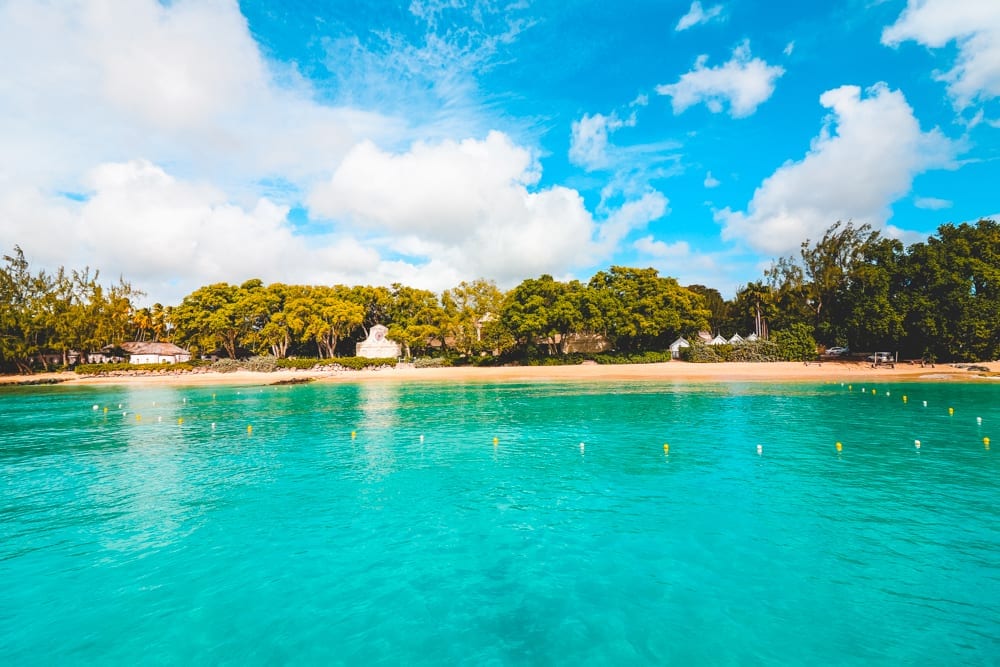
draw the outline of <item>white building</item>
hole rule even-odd
[[[690,343],[683,337],[680,337],[676,340],[670,344],[669,348],[671,355],[671,359],[678,359],[680,355],[680,349],[690,347]]]
[[[121,344],[120,348],[129,354],[129,363],[136,364],[177,363],[189,361],[192,357],[190,352],[172,343],[166,342],[126,342]]]

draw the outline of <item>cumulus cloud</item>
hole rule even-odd
[[[712,175],[711,172],[707,172],[706,176],[704,180],[703,184],[705,188],[710,189],[718,187],[722,183]]]
[[[399,135],[403,122],[361,110],[317,104],[312,89],[292,70],[277,71],[264,60],[235,1],[213,0],[209,2],[134,0],[125,13],[114,3],[98,0],[69,3],[40,3],[14,0],[0,4],[0,100],[0,145],[0,176],[25,182],[50,181],[66,187],[97,162],[127,160],[141,155],[184,167],[194,178],[208,177],[233,183],[281,174],[286,180],[307,182],[363,137],[386,139]]]
[[[723,11],[723,6],[720,4],[704,9],[698,0],[693,1],[689,10],[678,22],[675,28],[676,31],[683,31],[700,24],[708,23],[720,17]]]
[[[949,92],[956,107],[962,109],[975,103],[1000,96],[1000,3],[987,1],[954,2],[950,0],[909,0],[907,6],[894,24],[884,29],[881,43],[894,47],[907,40],[912,40],[930,48],[942,48],[954,41],[957,47],[957,55],[953,69],[940,75],[939,79],[947,83]]]
[[[665,213],[666,202],[651,195],[613,210],[601,221],[594,220],[578,192],[564,187],[534,188],[541,175],[533,155],[500,132],[492,132],[483,140],[446,141],[434,144],[417,143],[404,153],[389,153],[368,142],[351,150],[329,181],[315,188],[308,199],[311,211],[316,215],[350,225],[370,235],[386,235],[390,251],[409,255],[413,262],[437,260],[455,268],[464,275],[486,275],[505,283],[545,272],[558,274],[593,263],[630,231]]]
[[[728,102],[731,115],[736,118],[749,116],[774,93],[776,80],[784,74],[783,67],[770,65],[760,58],[752,58],[748,40],[744,41],[734,51],[730,60],[718,67],[707,67],[708,55],[699,56],[693,70],[682,75],[678,82],[656,86],[657,94],[671,96],[674,114],[679,114],[695,104],[704,102],[712,113],[720,113]]]
[[[381,257],[352,238],[307,239],[296,235],[287,219],[287,209],[263,197],[247,208],[232,202],[218,188],[173,177],[157,165],[141,160],[122,163],[105,163],[91,170],[84,179],[90,196],[84,201],[55,200],[36,192],[22,192],[0,199],[0,213],[6,222],[0,235],[0,245],[6,249],[20,243],[29,257],[44,264],[113,269],[149,293],[154,300],[175,302],[194,288],[211,281],[240,281],[255,276],[269,281],[316,280],[321,277],[332,281],[350,274],[377,274]]]
[[[902,93],[879,83],[863,93],[859,87],[849,85],[826,91],[820,97],[821,105],[831,110],[831,115],[803,159],[783,165],[757,188],[745,212],[719,211],[715,216],[723,225],[723,239],[740,239],[759,250],[774,253],[794,251],[805,238],[817,238],[836,220],[852,220],[880,226],[891,216],[890,205],[910,190],[914,176],[932,168],[953,168],[958,146],[936,129],[924,133]]]

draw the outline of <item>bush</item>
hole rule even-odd
[[[448,367],[452,366],[451,360],[446,358],[439,358],[423,357],[415,359],[413,363],[415,368],[435,368]]]
[[[210,366],[210,369],[215,372],[224,373],[234,372],[242,369],[241,363],[237,360],[229,358],[224,358],[216,361]]]
[[[190,361],[189,362],[144,364],[131,364],[126,362],[98,364],[82,364],[75,367],[74,372],[81,375],[99,375],[117,372],[156,372],[160,371],[181,372],[189,372],[202,363]]]
[[[607,353],[592,355],[592,358],[596,363],[604,365],[621,364],[634,364],[661,363],[671,361],[671,354],[668,349],[667,351],[652,351],[628,353]]]
[[[254,356],[244,362],[243,366],[246,370],[254,372],[269,373],[277,370],[277,360],[271,356]]]
[[[818,358],[816,342],[809,327],[801,323],[797,323],[792,325],[787,329],[774,332],[773,339],[779,349],[779,353],[783,359],[790,361],[810,361]]]
[[[275,364],[277,368],[303,370],[311,369],[318,365],[321,360],[317,358],[284,358],[282,359],[276,359]]]

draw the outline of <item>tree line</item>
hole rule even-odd
[[[385,324],[407,357],[444,355],[459,358],[527,359],[565,355],[563,341],[580,334],[601,337],[619,354],[665,351],[673,339],[706,330],[728,338],[734,333],[793,339],[803,355],[814,353],[817,345],[898,351],[901,357],[962,361],[996,359],[1000,354],[1000,225],[986,218],[976,223],[944,224],[927,241],[905,246],[865,225],[837,222],[817,241],[803,241],[799,255],[777,258],[759,279],[739,288],[731,300],[709,285],[683,285],[653,269],[613,266],[585,281],[559,281],[548,275],[526,279],[506,293],[485,278],[463,283],[440,294],[399,284],[371,286],[265,284],[257,278],[240,284],[216,283],[200,287],[172,306],[137,307],[143,294],[122,278],[105,287],[89,269],[33,272],[19,247],[0,266],[0,366],[9,371],[70,364],[76,357],[130,340],[172,341],[196,354],[236,358],[249,355],[328,357],[350,354],[374,324]]]

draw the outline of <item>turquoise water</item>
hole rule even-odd
[[[1000,653],[1000,387],[950,384],[840,385],[507,384],[421,385],[372,382],[277,387],[157,388],[29,388],[0,390],[0,662],[7,664],[496,664],[999,664]]]

